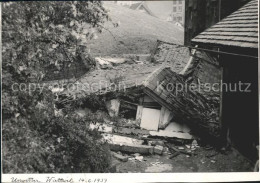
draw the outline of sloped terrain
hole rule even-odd
[[[114,27],[111,22],[107,22],[104,27],[110,31],[105,30],[100,34],[98,34],[98,38],[91,41],[89,46],[91,54],[95,56],[109,55],[114,54],[122,54],[149,53],[154,48],[157,39],[175,43],[179,44],[183,44],[184,36],[184,32],[177,26],[171,23],[162,21],[158,18],[149,15],[141,12],[124,7],[118,5],[111,2],[106,2],[104,5],[105,8],[109,10],[109,14],[113,22],[119,23],[119,27]]]

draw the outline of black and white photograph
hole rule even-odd
[[[206,175],[213,173],[227,173],[228,180],[235,180],[245,173],[251,173],[250,180],[260,180],[259,169],[259,98],[260,73],[258,75],[258,18],[259,4],[258,0],[172,0],[164,1],[9,1],[1,2],[1,113],[1,145],[1,158],[3,182],[90,183],[114,183],[117,175],[125,178],[122,182],[137,182],[138,176],[148,178],[138,182],[164,181],[176,181],[173,176],[181,173],[182,177],[192,180],[189,176]],[[216,174],[206,181],[220,178]],[[37,175],[49,175],[37,179]],[[70,178],[58,178],[59,174]]]

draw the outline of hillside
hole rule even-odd
[[[165,19],[164,20],[172,13],[173,9],[173,1],[145,1],[145,2],[149,9],[153,12],[155,16],[161,19]]]
[[[106,29],[109,29],[109,31],[105,30],[100,34],[98,34],[98,38],[91,41],[89,46],[91,53],[95,56],[109,55],[113,54],[148,53],[152,50],[155,45],[157,39],[180,44],[183,44],[184,35],[183,30],[177,26],[146,14],[141,12],[117,5],[110,2],[104,3],[104,7],[109,10],[109,14],[113,22],[119,22],[119,27],[113,27],[111,22],[105,24]]]

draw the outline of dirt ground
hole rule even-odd
[[[199,148],[194,151],[198,154],[194,156],[188,156],[184,154],[181,154],[171,159],[169,154],[157,155],[143,156],[143,160],[140,161],[135,159],[131,158],[131,155],[128,155],[130,158],[127,162],[123,162],[113,158],[113,163],[116,164],[116,173],[153,173],[172,172],[170,173],[179,172],[252,172],[253,170],[254,164],[250,162],[235,150],[234,149],[227,152],[225,154],[219,153],[213,149],[207,150],[202,147]],[[212,157],[206,157],[208,156],[216,154],[218,154]]]

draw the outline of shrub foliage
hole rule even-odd
[[[101,2],[97,1],[71,2],[40,1],[36,2],[16,2],[2,3],[2,25],[3,61],[2,106],[3,122],[2,137],[3,169],[4,173],[29,173],[42,172],[47,173],[58,172],[107,172],[110,161],[110,156],[107,144],[102,139],[99,133],[88,128],[88,124],[92,119],[90,117],[80,118],[72,113],[68,113],[61,117],[54,116],[54,97],[51,91],[47,87],[40,91],[40,88],[34,88],[30,91],[28,87],[29,82],[40,83],[47,72],[46,70],[51,64],[62,70],[64,65],[74,62],[79,58],[84,59],[85,53],[86,40],[93,38],[97,32],[102,31],[102,24],[109,19],[106,11],[103,7]],[[26,84],[22,88],[17,87],[22,83]],[[16,84],[16,88],[11,88]]]

